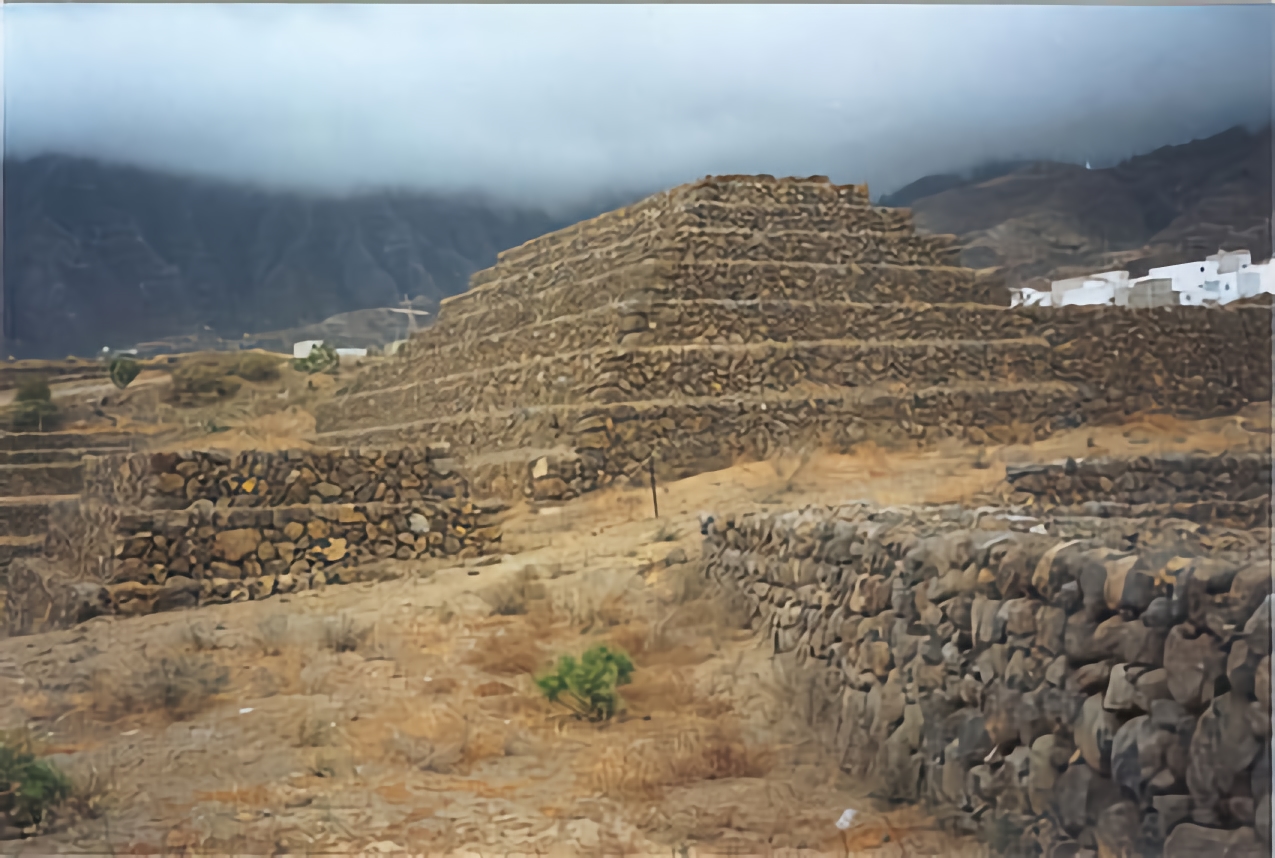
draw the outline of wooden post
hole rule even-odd
[[[655,473],[654,454],[648,461],[654,512],[654,516],[658,519],[659,515],[658,510],[658,503],[656,479]]]

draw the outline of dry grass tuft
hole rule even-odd
[[[602,744],[582,767],[580,774],[583,786],[590,791],[617,799],[659,799],[667,789],[706,780],[765,777],[774,764],[774,751],[746,742],[735,728],[717,720],[713,723],[701,722],[664,735],[651,735],[635,739],[618,739]]]
[[[533,569],[524,568],[509,580],[490,587],[480,593],[480,597],[491,607],[494,614],[502,616],[514,616],[527,614],[531,603],[545,599],[546,592],[543,584],[539,582],[539,577]]]
[[[288,638],[288,615],[279,613],[270,615],[261,619],[258,623],[256,641],[263,655],[270,656],[277,656],[281,654]]]
[[[173,658],[164,658],[152,667],[121,679],[117,677],[99,677],[94,707],[112,719],[143,711],[163,711],[176,721],[189,718],[206,708],[213,698],[228,687],[230,678],[228,669],[206,657],[182,655]]]
[[[546,662],[545,652],[532,630],[523,624],[499,627],[494,633],[478,639],[474,648],[464,658],[465,662],[488,674],[501,675],[531,674],[544,667]]]
[[[343,613],[325,620],[323,636],[324,644],[328,649],[338,653],[357,651],[364,643],[372,631],[371,626],[359,624],[347,614]]]

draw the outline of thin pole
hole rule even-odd
[[[654,455],[648,461],[651,486],[652,498],[655,518],[659,518],[657,490],[655,471]]]

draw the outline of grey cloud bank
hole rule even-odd
[[[995,158],[1045,157],[1099,164],[1242,124],[1270,122],[1274,9],[1266,7],[583,6],[368,6],[92,5],[4,6],[6,156],[21,157],[53,151],[278,187],[342,192],[372,186],[484,191],[526,202],[563,203],[605,192],[646,191],[713,173],[827,174],[840,181],[868,181],[880,193],[929,173],[962,168]]]

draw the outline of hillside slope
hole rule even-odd
[[[6,333],[11,355],[54,357],[206,330],[228,339],[239,339],[244,333],[285,329],[318,322],[341,312],[397,305],[405,294],[432,302],[465,289],[470,273],[494,264],[497,252],[565,225],[546,213],[500,205],[473,198],[412,193],[387,193],[325,199],[278,193],[59,156],[5,162],[5,233]]]
[[[1270,254],[1271,172],[1271,129],[1255,134],[1235,128],[1209,138],[1156,150],[1104,170],[1048,161],[1014,165],[969,176],[928,176],[880,200],[886,205],[910,205],[923,231],[961,235],[965,248],[961,261],[974,267],[1003,266],[1010,287],[1037,278],[1054,278],[1109,267],[1127,268],[1137,277],[1153,266],[1192,260],[1225,248],[1245,248],[1264,258]]]

